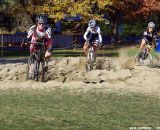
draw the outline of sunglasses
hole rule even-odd
[[[91,27],[93,29],[96,27]]]
[[[44,25],[46,23],[37,23],[40,25]]]

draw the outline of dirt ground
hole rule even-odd
[[[101,57],[97,57],[97,63],[95,68],[96,69],[86,73],[85,66],[85,57],[74,57],[54,58],[53,57],[49,64],[49,69],[47,79],[48,81],[44,83],[40,82],[32,81],[34,80],[25,81],[27,64],[26,63],[26,59],[0,59],[0,89],[3,90],[14,88],[25,89],[36,89],[53,90],[59,88],[64,88],[69,90],[72,92],[73,90],[77,91],[81,91],[96,90],[104,92],[118,92],[122,93],[135,92],[146,94],[153,95],[160,97],[160,71],[159,67],[152,67],[152,68],[145,66],[137,66],[134,61],[134,57],[127,57],[123,55],[117,58]]]

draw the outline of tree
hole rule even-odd
[[[160,20],[158,16],[160,11],[160,1],[158,0],[120,0],[122,1],[116,0],[112,0],[113,4],[108,6],[108,10],[103,12],[105,15],[105,12],[111,23],[113,36],[114,35],[117,36],[117,29],[121,23],[122,24],[127,23],[131,24],[135,23],[140,22],[142,25],[148,21],[154,21],[154,20],[158,21]]]
[[[110,0],[98,0],[100,1],[94,0],[60,0],[51,0],[42,5],[43,6],[38,6],[37,11],[38,12],[43,12],[47,14],[55,21],[61,20],[62,19],[66,17],[75,16],[79,15],[82,16],[84,21],[87,21],[92,18],[99,20],[102,20],[104,15],[100,14],[100,10],[105,8],[107,4],[108,5],[111,5],[112,3],[112,1]]]
[[[145,17],[146,16],[150,15],[154,13],[160,13],[160,1],[158,0],[142,0],[140,1],[144,4],[143,5],[138,13],[142,13]]]
[[[43,0],[2,0],[1,2],[0,11],[1,9],[5,17],[9,18],[10,24],[10,26],[6,26],[13,29],[15,31],[13,32],[20,31],[26,31],[29,27],[29,25],[30,27],[32,23],[33,24],[35,17],[36,13],[35,10],[37,5],[41,5],[42,2],[45,2],[45,0],[41,1]],[[5,23],[4,21],[3,23]]]
[[[111,27],[112,33],[112,35],[116,41],[118,33],[117,32],[119,25],[131,20],[132,18],[132,22],[134,18],[138,19],[135,17],[134,16],[134,12],[136,12],[138,8],[139,4],[139,3],[135,2],[138,0],[120,0],[122,1],[116,0],[112,0],[113,4],[108,6],[107,12],[106,10],[104,11],[103,12],[108,19],[109,19]]]

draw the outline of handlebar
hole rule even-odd
[[[37,42],[36,41],[35,46],[44,46],[44,42]]]

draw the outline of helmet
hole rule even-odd
[[[155,23],[154,22],[150,22],[149,24],[148,22],[148,27],[154,28],[155,27]]]
[[[96,26],[96,21],[95,20],[91,20],[88,22],[88,26],[92,28],[92,27]]]
[[[45,14],[41,14],[42,15],[38,15],[36,18],[36,22],[41,23],[46,23],[47,21],[47,16]]]

